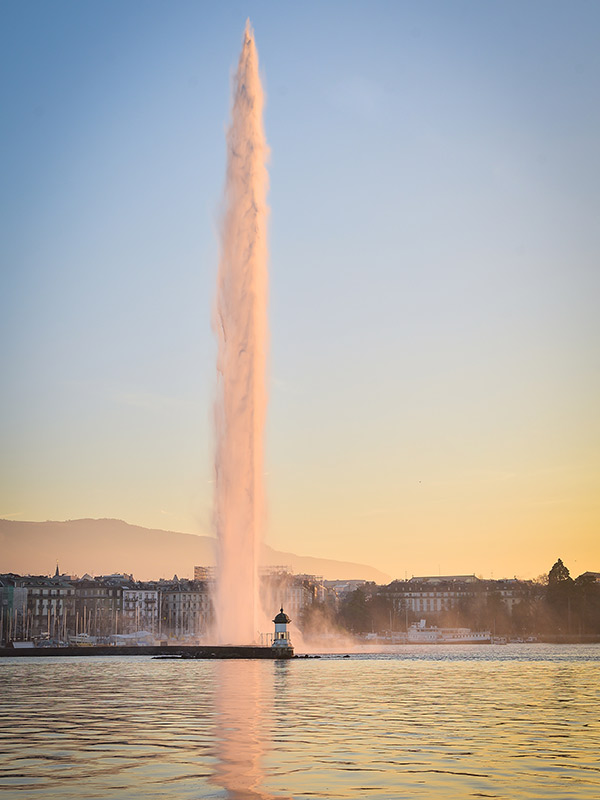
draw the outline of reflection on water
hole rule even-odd
[[[464,800],[475,797],[596,800],[600,797],[599,647],[537,647],[405,648],[393,657],[364,656],[287,661],[154,661],[146,658],[6,659],[0,661],[0,790],[8,800],[166,800],[306,798]]]
[[[247,661],[222,661],[216,663],[215,718],[216,758],[213,782],[227,790],[230,800],[268,800],[274,796],[261,789],[264,778],[263,761],[270,745],[272,708],[273,702],[273,669],[280,668],[281,662]]]

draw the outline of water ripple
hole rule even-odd
[[[502,798],[537,797],[546,800],[596,800],[600,795],[600,724],[598,718],[600,648],[534,647],[493,655],[502,648],[438,649],[381,656],[370,655],[285,662],[185,662],[116,657],[101,659],[4,659],[0,665],[0,789],[9,797],[31,800],[104,800],[221,798],[267,800],[274,798],[412,798],[463,800],[468,797]]]

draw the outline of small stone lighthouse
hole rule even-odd
[[[287,614],[285,614],[281,606],[280,612],[276,616],[273,621],[275,625],[275,631],[273,644],[273,648],[291,648],[292,644],[290,638],[289,639],[288,625],[291,621]]]

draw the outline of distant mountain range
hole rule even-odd
[[[194,565],[210,566],[215,564],[216,539],[212,537],[139,527],[117,519],[82,519],[78,520],[37,522],[0,520],[0,573],[13,572],[19,574],[48,574],[53,572],[58,562],[61,573],[82,575],[86,573],[97,575],[116,573],[132,573],[136,579],[145,580],[174,576],[192,577]],[[278,551],[263,545],[261,561],[263,565],[281,565],[290,567],[294,572],[320,575],[327,579],[360,579],[389,584],[391,577],[370,566],[348,562],[304,556]]]

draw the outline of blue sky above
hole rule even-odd
[[[137,524],[210,533],[212,458],[211,423],[215,346],[209,324],[218,255],[217,230],[224,175],[230,80],[247,15],[255,29],[267,95],[265,126],[271,150],[271,395],[268,426],[269,542],[282,549],[371,562],[389,572],[521,570],[530,575],[548,568],[558,555],[597,570],[599,462],[599,163],[600,7],[595,3],[126,3],[3,3],[1,14],[2,179],[0,321],[3,373],[0,516],[28,519],[116,516]]]

